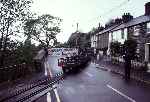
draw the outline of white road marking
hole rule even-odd
[[[47,102],[51,102],[51,96],[49,91],[47,94]],[[45,68],[45,74],[44,72],[45,76],[48,76],[47,68],[47,64],[45,63],[44,62]]]
[[[96,64],[96,66],[99,66],[99,64]]]
[[[61,102],[57,91],[55,88],[54,91],[56,96],[57,102]]]
[[[93,75],[88,72],[85,73],[90,77],[93,77]]]
[[[47,94],[47,102],[51,102],[51,96],[49,91]]]
[[[54,89],[54,92],[56,96],[57,102],[61,102],[57,91],[58,90]],[[47,68],[51,77],[52,77],[52,72],[50,71],[50,67],[48,62],[46,63],[48,67]],[[55,87],[55,85],[52,86]]]
[[[44,63],[45,67],[45,71],[44,75],[47,76],[47,67],[46,63]]]
[[[111,89],[120,95],[132,102],[137,102],[135,100],[124,94],[111,86],[107,84],[107,87]]]

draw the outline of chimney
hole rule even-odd
[[[150,15],[150,2],[147,2],[145,5],[145,15]]]
[[[120,18],[116,18],[115,20],[115,24],[119,24],[122,23],[122,19]]]
[[[124,23],[126,23],[134,18],[133,17],[130,13],[124,13],[124,15],[122,15],[123,24]]]

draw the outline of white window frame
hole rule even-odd
[[[139,25],[135,25],[137,26],[134,26],[134,34],[132,35],[136,36],[139,36],[140,35],[139,32],[140,30]]]
[[[124,29],[121,29],[121,39],[124,39],[125,38],[125,34]]]
[[[147,25],[147,33],[150,33],[150,22],[148,22]],[[149,29],[149,30],[148,31],[148,29]]]

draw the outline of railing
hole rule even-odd
[[[22,64],[20,64],[6,67],[2,68],[0,68],[0,81],[13,80],[19,78],[19,77],[27,75],[30,71],[29,67],[24,63]]]
[[[143,62],[139,62],[135,60],[132,60],[131,63],[131,67],[136,70],[146,70],[146,64]],[[123,57],[111,57],[111,60],[113,64],[122,65],[123,65],[125,61],[124,61]]]

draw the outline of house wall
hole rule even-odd
[[[113,41],[117,41],[122,43],[123,44],[125,40],[129,39],[133,39],[137,41],[137,53],[139,53],[139,59],[140,61],[144,61],[145,57],[145,43],[146,43],[150,42],[150,37],[147,37],[146,34],[147,28],[146,23],[142,23],[144,24],[141,24],[133,26],[127,28],[121,29],[114,31],[113,31],[109,34],[112,36],[109,36],[109,43]],[[124,38],[123,36],[124,34]],[[146,40],[147,38],[147,42]]]
[[[112,31],[111,36],[113,38],[109,38],[112,39],[113,43],[115,41],[121,42],[123,45],[124,42],[127,38],[127,28],[123,28],[125,29],[120,29],[116,31]]]
[[[95,34],[91,36],[91,46],[92,48],[96,48],[97,46],[97,38],[96,34]]]
[[[145,32],[145,61],[146,61],[150,62],[150,50],[149,52],[150,48],[149,50],[150,46],[150,22],[149,22],[145,24],[146,28],[145,26],[146,29],[144,30]]]
[[[97,48],[102,51],[104,51],[104,53],[106,53],[108,48],[109,38],[109,32],[104,32],[106,33],[100,34],[98,35]]]
[[[139,24],[131,27],[127,29],[129,29],[128,32],[128,36],[129,34],[128,38],[130,39],[131,38],[137,41],[137,48],[138,58],[139,56],[138,60],[142,62],[143,61],[145,60],[145,45],[147,36],[146,38],[146,32],[147,28],[146,27],[146,23],[142,23],[144,24]]]

